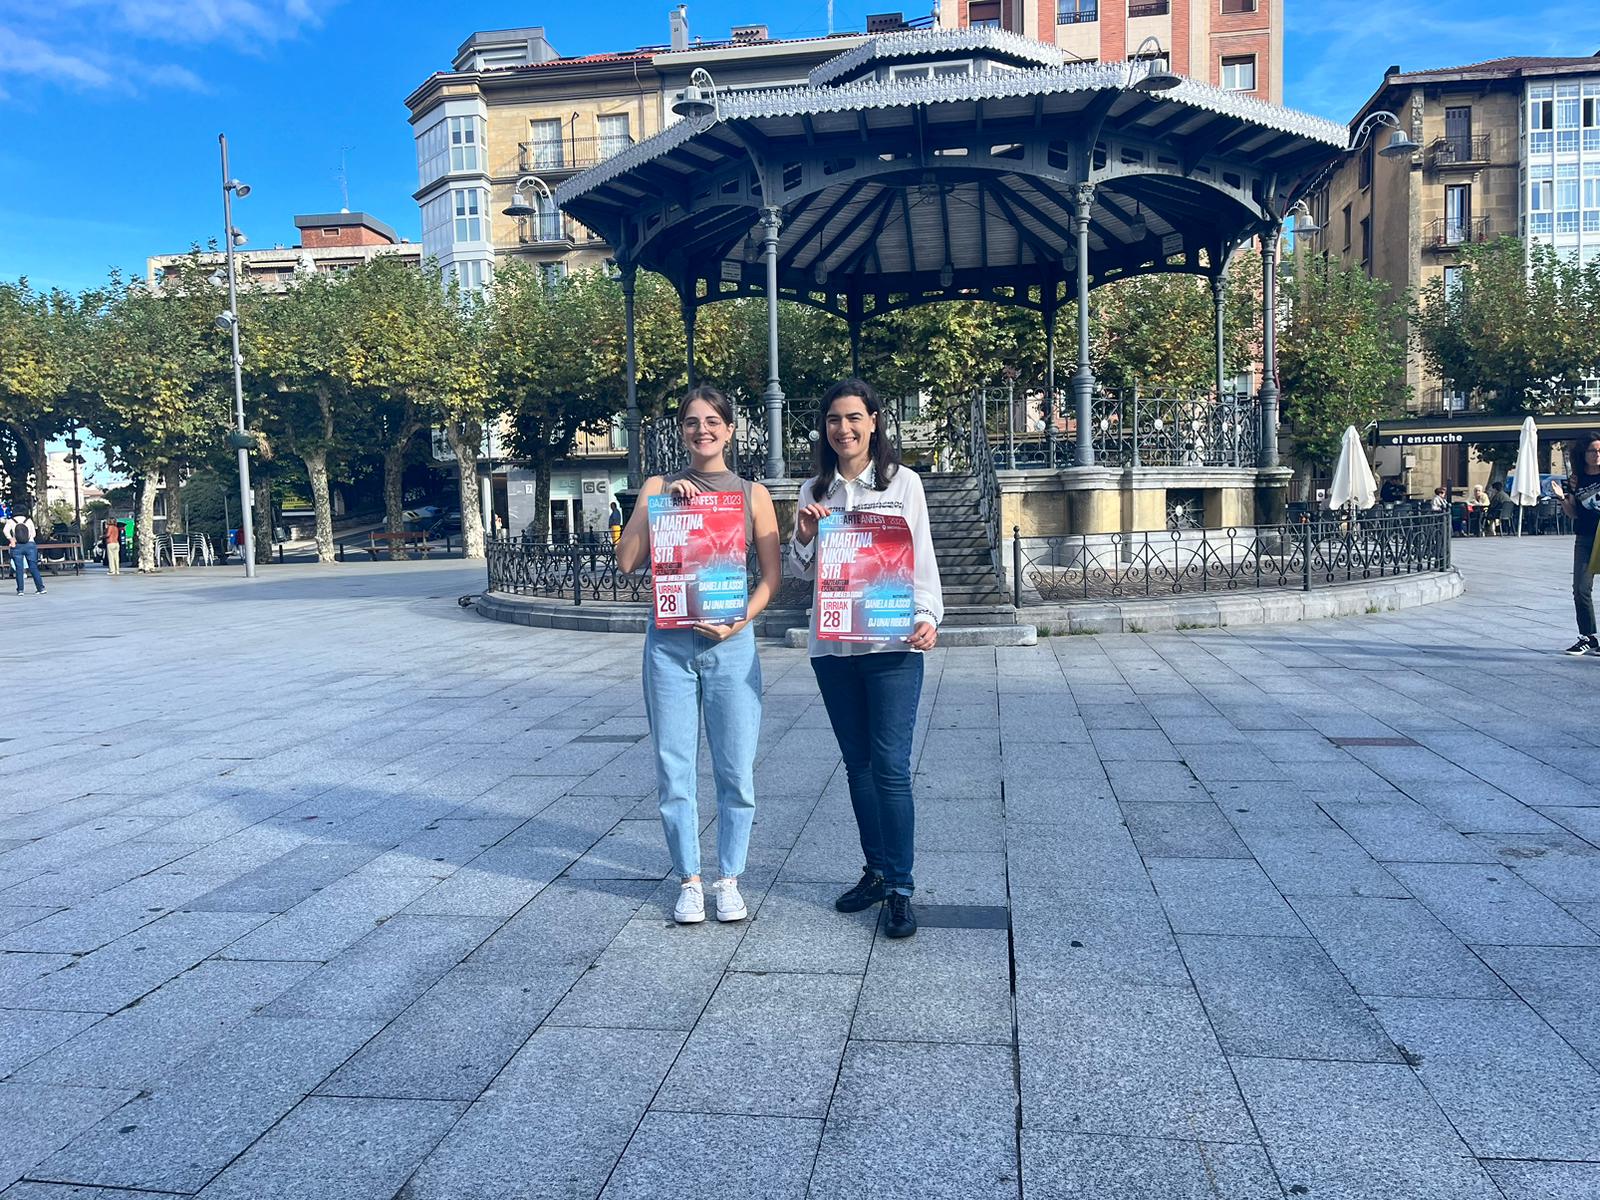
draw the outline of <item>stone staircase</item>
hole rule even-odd
[[[945,626],[1017,625],[1017,615],[1010,596],[997,576],[985,527],[979,515],[979,484],[972,474],[924,473],[921,477],[929,508],[931,532],[938,560],[946,610]]]

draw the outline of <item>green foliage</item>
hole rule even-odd
[[[1492,242],[1461,247],[1462,269],[1458,287],[1446,295],[1442,279],[1433,280],[1417,297],[1412,310],[1413,328],[1426,362],[1439,377],[1485,398],[1492,412],[1511,413],[1569,410],[1579,380],[1600,374],[1600,345],[1593,332],[1600,319],[1600,262],[1583,266],[1547,245],[1526,246],[1517,238],[1505,237]]]
[[[1296,456],[1324,466],[1336,460],[1343,431],[1352,424],[1360,432],[1404,395],[1405,343],[1398,331],[1403,311],[1388,301],[1388,284],[1368,278],[1364,272],[1318,255],[1307,262],[1304,279],[1292,280],[1285,293],[1293,298],[1280,349],[1279,376],[1285,414],[1293,424]]]
[[[92,295],[79,299],[58,291],[39,293],[23,278],[14,283],[0,283],[0,425],[24,452],[13,460],[13,471],[24,461],[34,476],[33,507],[42,508],[46,491],[48,461],[45,450],[48,440],[70,427],[77,417],[71,400],[74,383],[81,371],[86,309],[94,303]]]

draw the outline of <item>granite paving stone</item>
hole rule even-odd
[[[1374,999],[1373,1010],[1388,1033],[1416,1062],[1418,1075],[1474,1153],[1482,1158],[1549,1158],[1600,1162],[1600,1073],[1569,1046],[1521,1000],[1458,1000],[1423,998]]]
[[[875,946],[862,985],[850,1035],[858,1040],[1011,1043],[1012,1031],[1010,956],[1006,930],[937,928],[924,926],[913,939],[897,942],[881,938]]]
[[[1263,1149],[1258,1145],[1211,1143],[1174,1139],[1152,1139],[1023,1130],[1021,1137],[1023,1200],[1153,1200],[1282,1200],[1283,1194]]]
[[[854,914],[839,914],[832,904],[843,889],[835,884],[779,883],[771,888],[740,943],[730,969],[745,972],[835,972],[859,975],[865,971],[879,914],[876,907]]]
[[[388,1200],[458,1119],[466,1105],[439,1101],[332,1098],[312,1097],[304,1101],[199,1194],[207,1200],[255,1200],[271,1191],[312,1200]]]
[[[140,1087],[211,1043],[315,969],[312,963],[236,962],[213,959],[200,964],[158,988],[141,1001],[92,1026],[29,1065],[18,1076],[32,1081],[83,1085]]]
[[[1022,1092],[1022,1124],[1025,1129],[1238,1142],[1252,1139],[1250,1121],[1198,997],[1188,988],[1106,984],[1093,989],[1053,983],[1035,983],[1019,988],[1016,1000]]]
[[[1402,1058],[1346,981],[1313,939],[1184,935],[1179,938],[1181,949],[1220,1044],[1226,1054],[1301,1059],[1395,1062]]]
[[[1583,925],[1504,866],[1470,864],[1393,864],[1390,871],[1448,928],[1466,943],[1529,945],[1600,945],[1600,933]]]
[[[12,1076],[23,1067],[70,1039],[100,1019],[98,1014],[90,1013],[0,1009],[0,1078]]]
[[[1593,1200],[1600,1195],[1600,1164],[1592,1163],[1538,1162],[1500,1160],[1485,1162],[1485,1168],[1498,1186],[1506,1200]]]
[[[76,1138],[32,1172],[32,1177],[51,1181],[186,1192],[196,1192],[295,1106],[322,1079],[381,1027],[370,1021],[254,1018],[232,1029],[210,1047],[178,1065],[133,1097],[128,1104]]]
[[[711,919],[700,925],[674,925],[670,919],[644,915],[628,923],[585,972],[548,1020],[555,1025],[673,1030],[692,1030],[744,934],[743,922],[723,926]]]
[[[1308,933],[1259,865],[1249,861],[1209,859],[1155,859],[1148,863],[1151,878],[1175,932],[1299,937]]]
[[[1013,891],[1011,912],[1014,971],[1019,984],[1032,981],[1147,984],[1182,987],[1190,982],[1164,909],[1153,895],[1124,894],[1062,898],[1049,891],[1021,888]]]
[[[8,1188],[84,1130],[119,1108],[136,1095],[133,1090],[66,1087],[54,1085],[0,1082],[0,1128],[6,1135],[0,1139],[0,1188]]]
[[[1507,995],[1506,985],[1462,942],[1415,900],[1377,897],[1333,897],[1301,896],[1290,898],[1295,911],[1357,993],[1364,996],[1431,996],[1465,998],[1501,998]]]
[[[557,1028],[546,1026],[529,1039],[486,1093],[473,1104],[399,1193],[399,1200],[456,1200],[475,1191],[504,1200],[593,1200],[607,1180],[684,1042],[684,1033],[649,1030]]]
[[[1500,1200],[1495,1187],[1411,1069],[1401,1065],[1244,1058],[1233,1061],[1234,1073],[1281,1182],[1289,1194],[1334,1200]]]
[[[600,1195],[603,1200],[652,1200],[664,1196],[730,1195],[757,1200],[804,1200],[822,1129],[821,1120],[758,1116],[701,1115],[676,1112],[647,1113]]]
[[[888,1200],[916,1200],[931,1196],[960,1196],[983,1200],[1015,1200],[1019,1170],[1014,1119],[1016,1098],[1010,1047],[852,1041],[847,1046],[832,1104],[817,1153],[808,1195],[816,1200],[858,1193],[864,1180],[870,1180],[871,1194]]]
[[[1476,954],[1579,1053],[1600,1069],[1600,947],[1550,947],[1476,946]]]
[[[1203,858],[1207,859],[1250,858],[1250,852],[1215,804],[1187,802],[1149,802],[1130,804],[1124,810],[1129,830],[1141,855],[1147,858]]]
[[[653,1109],[682,1113],[709,1113],[754,1116],[822,1118],[827,1112],[861,985],[855,977],[835,974],[755,974],[728,972],[714,994],[652,1104]]]

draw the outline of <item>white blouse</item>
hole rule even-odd
[[[920,478],[913,469],[900,465],[885,489],[875,490],[875,468],[870,462],[860,476],[848,482],[837,474],[825,496],[815,495],[816,478],[809,478],[801,485],[797,502],[796,535],[790,538],[785,558],[790,576],[814,581],[816,537],[808,545],[798,543],[798,509],[817,503],[825,504],[833,511],[865,511],[897,516],[906,521],[912,536],[914,564],[914,623],[930,623],[937,627],[944,617],[942,589],[929,521],[928,509]],[[810,629],[809,656],[842,656],[909,649],[903,642],[881,643],[818,641],[815,614],[813,610]]]

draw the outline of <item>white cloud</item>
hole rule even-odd
[[[245,52],[293,38],[321,24],[323,12],[339,0],[162,0],[0,0],[0,85],[8,76],[73,90],[113,94],[155,89],[203,92],[209,90],[203,78],[188,67],[168,61],[163,46],[219,46]],[[0,103],[8,99],[6,87],[0,86]]]
[[[1396,63],[1405,71],[1438,69],[1516,55],[1586,57],[1600,42],[1600,10],[1589,0],[1553,0],[1515,15],[1502,4],[1471,0],[1447,8],[1412,0],[1391,0],[1379,10],[1353,0],[1319,0],[1287,5],[1285,90],[1287,104],[1341,121],[1350,118],[1381,84],[1385,67]]]

